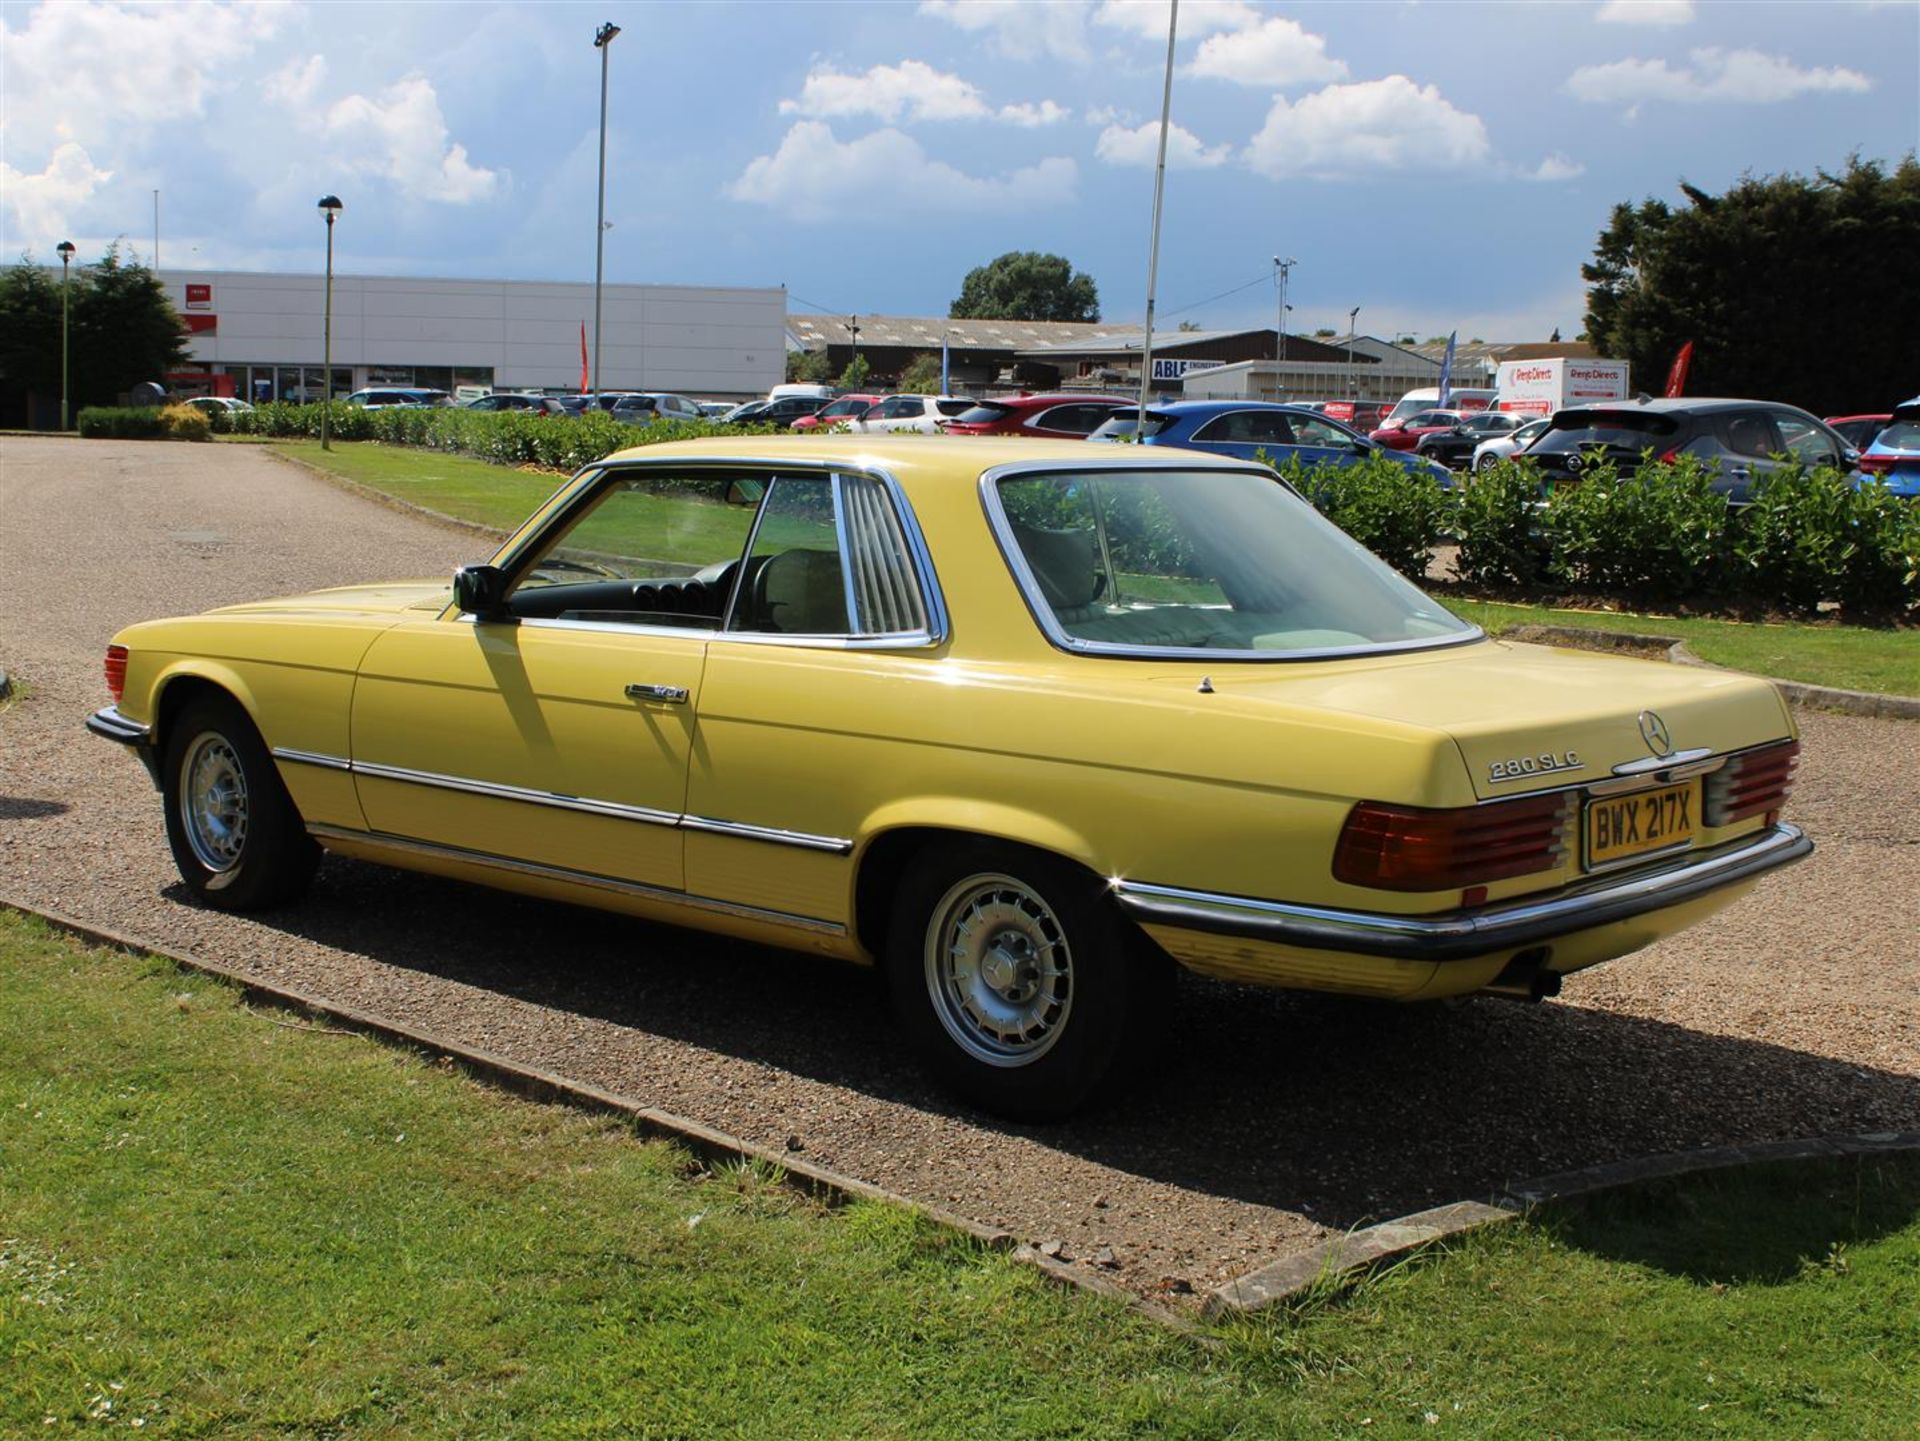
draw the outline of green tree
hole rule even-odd
[[[902,393],[936,394],[940,384],[940,361],[937,355],[923,352],[915,355],[902,370],[898,388]]]
[[[950,305],[949,318],[1038,320],[1043,321],[1097,321],[1100,317],[1096,287],[1090,275],[1074,271],[1066,257],[1036,252],[1009,252],[967,273],[959,297]]]
[[[117,242],[94,264],[73,266],[69,274],[70,336],[69,383],[73,414],[88,405],[113,404],[138,381],[157,380],[189,359],[187,332],[163,287],[145,265],[123,262]],[[7,410],[23,409],[27,393],[57,396],[60,385],[62,304],[60,275],[27,257],[0,272],[0,387],[5,389]]]
[[[856,354],[842,371],[836,383],[841,390],[859,390],[864,384],[870,371],[869,362],[865,356]]]
[[[818,349],[788,351],[786,358],[786,380],[792,382],[827,383],[832,373],[829,355],[825,347]]]
[[[1841,174],[1749,176],[1719,196],[1682,183],[1686,205],[1677,208],[1655,199],[1616,205],[1582,274],[1589,284],[1585,333],[1598,353],[1631,361],[1639,389],[1657,391],[1682,344],[1695,342],[1688,391],[1788,401],[1820,414],[1886,409],[1912,392],[1913,337],[1920,332],[1920,285],[1914,285],[1912,256],[1920,253],[1920,167],[1911,153],[1893,169],[1852,156]]]

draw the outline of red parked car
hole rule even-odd
[[[1864,451],[1891,422],[1893,418],[1890,413],[1829,417],[1825,418],[1825,423],[1836,431],[1854,448]]]
[[[940,427],[945,433],[956,435],[1027,435],[1063,438],[1086,438],[1115,412],[1133,405],[1127,398],[1094,393],[1061,392],[1010,396],[980,401]]]
[[[1369,438],[1375,442],[1390,449],[1401,451],[1412,451],[1424,435],[1452,430],[1463,418],[1462,412],[1450,410],[1427,410],[1410,415],[1392,425],[1371,431]]]
[[[790,424],[790,429],[799,432],[807,432],[823,426],[831,427],[837,423],[857,419],[882,397],[875,394],[852,393],[837,397],[815,413],[797,418]]]

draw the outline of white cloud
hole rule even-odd
[[[1072,111],[1048,99],[1035,103],[1031,102],[1002,106],[997,113],[999,119],[1026,128],[1037,128],[1057,123],[1071,117]]]
[[[1129,125],[1134,122],[1135,112],[1126,108],[1110,106],[1089,107],[1084,113],[1084,118],[1089,125],[1102,128],[1117,125]]]
[[[1259,11],[1246,0],[1185,0],[1180,9],[1179,37],[1188,39],[1223,31],[1243,30],[1258,24],[1261,18]],[[1163,46],[1169,29],[1169,6],[1166,0],[1103,0],[1093,18],[1101,25],[1124,30],[1141,37],[1160,40]]]
[[[985,35],[1000,54],[1019,59],[1045,57],[1080,62],[1091,56],[1086,33],[1087,7],[1079,0],[922,0],[918,13],[924,17],[942,20],[969,34]]]
[[[906,60],[897,65],[877,65],[860,74],[844,74],[824,65],[816,66],[806,77],[799,98],[781,101],[780,112],[812,118],[831,118],[867,115],[889,122],[994,119],[1032,129],[1066,119],[1071,112],[1050,100],[1005,105],[996,109],[988,104],[978,87],[956,75],[937,70],[918,60]]]
[[[1096,153],[1101,160],[1113,165],[1153,167],[1157,164],[1159,128],[1158,121],[1150,121],[1133,128],[1112,125],[1103,130],[1096,144]],[[1169,126],[1167,159],[1170,168],[1213,168],[1225,163],[1231,156],[1232,146],[1205,147],[1193,134],[1177,124]]]
[[[304,107],[312,104],[326,78],[327,66],[323,56],[316,54],[303,61],[293,60],[267,76],[261,83],[261,93],[270,101],[296,107]]]
[[[1078,172],[1073,160],[1056,156],[993,178],[974,177],[928,155],[917,140],[891,127],[842,143],[824,121],[806,120],[792,126],[774,155],[756,157],[724,192],[735,200],[769,206],[801,220],[822,220],[843,216],[855,205],[865,214],[936,212],[978,213],[1059,205],[1073,200]]]
[[[68,141],[55,148],[44,171],[26,175],[0,160],[0,199],[15,225],[14,234],[39,242],[37,258],[45,264],[53,259],[52,249],[71,227],[71,217],[100,186],[112,178],[112,172],[97,168],[85,149],[76,142]]]
[[[1525,174],[1523,178],[1540,182],[1557,182],[1573,179],[1585,173],[1585,166],[1560,152],[1553,152],[1544,158],[1534,170]]]
[[[1488,162],[1492,152],[1484,123],[1475,115],[1456,109],[1432,86],[1420,86],[1402,74],[1378,80],[1328,87],[1292,103],[1277,97],[1263,127],[1249,142],[1245,154],[1249,167],[1273,178],[1299,176],[1338,178],[1354,172],[1465,169]]]
[[[392,180],[412,197],[459,204],[491,198],[500,184],[500,173],[471,164],[465,146],[451,141],[432,83],[416,71],[385,90],[376,98],[354,93],[335,102],[325,111],[322,126],[335,166]]]
[[[122,143],[166,121],[202,116],[210,95],[241,82],[258,47],[275,36],[292,12],[288,5],[263,3],[203,4],[133,3],[44,3],[32,9],[20,30],[0,25],[0,51],[5,55],[7,145],[16,155],[72,139],[97,150]]]
[[[1567,92],[1584,101],[1635,106],[1649,100],[1663,100],[1684,103],[1725,102],[1755,104],[1774,103],[1812,92],[1864,93],[1872,88],[1870,79],[1859,72],[1838,67],[1801,69],[1786,59],[1752,50],[1727,51],[1710,47],[1691,51],[1691,68],[1676,68],[1666,61],[1630,59],[1579,68],[1567,80]]]
[[[877,65],[860,75],[843,74],[823,65],[808,73],[799,98],[781,101],[780,112],[818,118],[871,115],[888,122],[901,120],[949,120],[982,118],[992,113],[977,87],[955,75],[942,72],[914,59],[895,65]]]
[[[1669,27],[1689,24],[1695,17],[1694,0],[1608,0],[1600,8],[1596,18],[1601,22],[1644,26]]]
[[[1349,73],[1346,63],[1327,57],[1324,38],[1309,33],[1291,19],[1273,18],[1251,28],[1213,35],[1204,40],[1187,72],[1193,75],[1276,89],[1343,79]]]

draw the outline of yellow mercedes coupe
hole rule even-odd
[[[90,719],[93,732],[136,748],[163,793],[170,845],[189,888],[208,905],[242,911],[299,895],[324,850],[883,967],[899,1023],[939,1076],[977,1105],[1036,1118],[1070,1111],[1149,1038],[1175,966],[1243,982],[1409,1001],[1487,993],[1539,1000],[1568,973],[1632,951],[1715,912],[1812,846],[1781,814],[1799,749],[1791,717],[1772,685],[1744,676],[1490,640],[1367,553],[1261,465],[1193,454],[1059,442],[828,435],[661,443],[616,454],[573,477],[488,561],[444,581],[350,587],[132,626],[113,639],[105,666],[115,704]]]

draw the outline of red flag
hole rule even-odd
[[[581,364],[579,388],[581,394],[586,394],[589,387],[588,354],[586,328],[582,320],[580,333],[581,339]]]
[[[1691,339],[1681,347],[1674,360],[1668,376],[1665,392],[1665,398],[1677,398],[1683,396],[1694,345]]]

